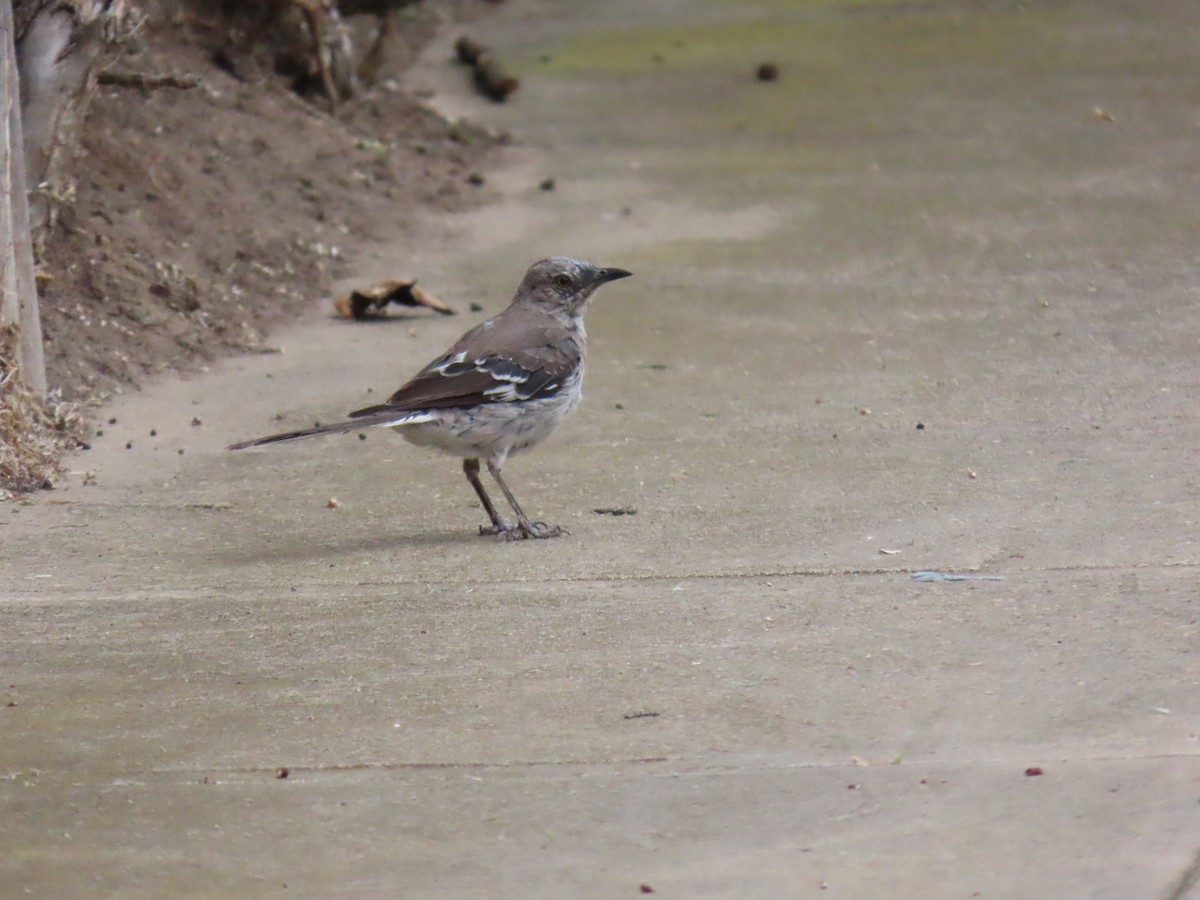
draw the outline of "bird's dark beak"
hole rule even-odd
[[[591,279],[593,284],[598,285],[623,278],[632,276],[632,272],[623,269],[610,267],[608,268],[597,268],[594,272]]]

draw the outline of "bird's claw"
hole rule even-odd
[[[569,531],[564,526],[549,526],[542,521],[531,522],[528,537],[541,538],[553,538],[561,536],[568,535]]]
[[[508,542],[526,539],[549,539],[569,534],[568,530],[561,526],[549,526],[544,522],[539,521],[527,523],[520,523],[495,532],[486,532],[495,534],[498,541]],[[485,528],[481,528],[481,533],[485,533]]]

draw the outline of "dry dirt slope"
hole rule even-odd
[[[95,399],[165,370],[192,368],[219,355],[255,349],[270,326],[293,318],[353,265],[355,247],[382,239],[399,243],[431,217],[476,202],[481,190],[467,179],[492,141],[479,132],[446,123],[405,92],[403,69],[438,24],[473,17],[486,3],[429,0],[401,11],[377,84],[330,115],[319,98],[298,96],[271,36],[239,17],[238,4],[196,2],[180,10],[177,4],[145,2],[146,21],[116,68],[149,73],[190,73],[200,77],[195,89],[102,86],[96,94],[87,121],[73,195],[62,199],[59,224],[44,247],[41,286],[50,382],[69,398]]]

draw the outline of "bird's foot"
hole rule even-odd
[[[569,534],[568,530],[561,526],[549,526],[544,522],[539,521],[535,522],[521,522],[502,531],[495,533],[498,541],[513,541],[527,539],[549,539]]]
[[[495,536],[501,539],[505,539],[501,537],[519,526],[511,525],[503,520],[488,526],[479,526],[479,536]]]
[[[560,536],[569,535],[569,531],[563,526],[548,526],[545,522],[539,521],[528,523],[528,532],[525,537],[530,537],[542,539],[554,538]]]

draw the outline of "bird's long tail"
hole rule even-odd
[[[400,413],[394,411],[388,414],[382,413],[349,421],[323,425],[308,429],[276,434],[240,442],[228,446],[226,450],[237,450],[331,434],[359,431],[375,427],[391,427],[403,424],[416,424],[431,418],[428,414],[408,412]]]

